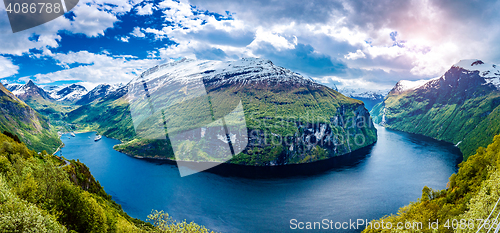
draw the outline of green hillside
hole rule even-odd
[[[183,110],[170,109],[170,112],[180,112],[190,109],[189,114],[180,116],[175,114],[167,115],[164,120],[175,126],[168,129],[169,132],[176,132],[177,122],[191,120],[193,124],[183,124],[181,129],[202,127],[206,122],[198,119],[216,119],[230,112],[241,99],[249,137],[249,144],[243,152],[234,157],[230,162],[240,164],[261,166],[310,162],[348,153],[374,143],[376,139],[376,130],[373,126],[368,112],[361,101],[349,98],[325,86],[310,82],[300,83],[274,82],[268,83],[250,82],[243,85],[236,83],[221,86],[215,83],[220,79],[213,79],[213,83],[209,80],[204,81],[213,107],[212,118],[201,115],[208,104],[203,104],[204,99],[195,99],[175,107]],[[114,147],[119,151],[135,156],[174,159],[169,140],[161,140],[141,139],[136,135],[130,112],[130,108],[126,98],[127,86],[116,93],[101,100],[81,107],[69,113],[67,120],[85,130],[95,130],[104,135],[122,140],[122,144]],[[272,71],[282,75],[289,71],[272,65],[276,69]],[[227,76],[237,81],[239,76],[247,74],[236,72]],[[163,96],[182,95],[182,92],[174,91]],[[168,101],[161,96],[154,101],[160,103]],[[146,126],[145,131],[156,126]],[[192,148],[188,141],[185,148]],[[273,140],[281,143],[265,143]],[[155,119],[164,119],[159,114]],[[146,112],[148,106],[141,106]]]
[[[48,119],[37,112],[21,100],[15,96],[2,85],[0,83],[0,110],[2,113],[0,116],[0,132],[6,131],[11,132],[14,134],[31,149],[38,151],[45,150],[49,152],[53,152],[62,144],[54,127],[50,125]]]
[[[462,68],[452,67],[443,77],[414,90],[407,91],[400,93],[392,90],[383,102],[374,106],[371,112],[375,123],[382,123],[385,127],[407,132],[420,134],[457,144],[466,159],[480,146],[486,146],[491,143],[494,136],[500,133],[500,92],[490,85],[484,85],[484,79],[478,75],[478,72],[465,72]]]
[[[66,161],[44,152],[40,153],[28,149],[24,144],[17,142],[14,136],[10,137],[0,133],[0,232],[123,232],[211,232],[204,227],[193,223],[177,222],[164,212],[153,211],[148,219],[152,224],[130,217],[122,210],[121,206],[114,202],[90,173],[88,168],[78,161]]]

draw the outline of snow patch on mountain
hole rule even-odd
[[[461,68],[470,72],[479,71],[479,76],[483,77],[485,79],[486,83],[487,84],[491,84],[495,86],[496,88],[500,90],[500,67],[494,64],[490,63],[484,63],[483,61],[476,59],[469,59],[465,60],[462,60],[452,66],[453,67]]]
[[[381,100],[387,95],[388,91],[389,90],[381,90],[373,91],[360,88],[342,88],[337,91],[348,97],[361,99]]]
[[[23,84],[4,84],[4,85],[8,90],[12,92],[19,89]]]
[[[112,93],[116,92],[119,88],[123,87],[123,84],[119,83],[120,84],[114,84],[112,85],[104,83],[105,84],[100,84],[91,90],[89,91],[78,100],[75,104],[80,105],[84,105],[92,102],[95,100],[106,97]]]
[[[400,93],[405,92],[410,90],[414,90],[422,86],[431,80],[418,80],[414,81],[406,80],[401,80],[397,82],[395,86],[391,91],[391,92]]]
[[[242,86],[251,83],[264,83],[268,84],[275,83],[296,83],[311,85],[315,86],[319,84],[285,68],[274,65],[271,61],[257,58],[245,58],[234,61],[212,61],[185,59],[185,58],[178,61],[166,64],[156,66],[142,73],[140,79],[145,80],[154,80],[154,87],[160,87],[166,85],[172,82],[179,82],[183,84],[189,83],[200,78],[214,86],[227,85],[232,85],[234,84]]]

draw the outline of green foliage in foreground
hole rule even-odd
[[[486,148],[480,147],[475,155],[470,156],[468,160],[461,163],[458,173],[451,175],[447,190],[435,191],[425,186],[422,192],[422,196],[419,200],[401,208],[396,215],[387,216],[379,220],[372,221],[372,224],[384,222],[384,226],[390,221],[394,227],[392,230],[387,230],[365,229],[365,232],[394,232],[398,222],[406,223],[421,222],[423,227],[417,231],[426,232],[435,232],[427,227],[430,222],[439,221],[439,227],[438,232],[476,232],[481,222],[476,219],[486,219],[493,209],[500,195],[500,135],[494,137],[493,142]],[[491,221],[497,216],[500,211],[500,207],[497,206],[491,217]],[[400,230],[400,232],[417,232],[414,228],[413,230]],[[485,225],[485,227],[491,226],[491,222]],[[446,227],[447,220],[449,228]]]
[[[478,146],[486,146],[491,143],[494,136],[500,133],[500,93],[494,92],[484,95],[468,99],[464,101],[456,103],[452,102],[456,97],[450,97],[450,100],[438,101],[431,98],[422,97],[423,95],[419,89],[418,91],[404,93],[396,95],[389,95],[383,102],[378,104],[372,109],[371,114],[375,123],[382,123],[382,117],[385,117],[385,127],[402,131],[424,135],[456,144],[460,142],[458,146],[466,159],[475,152]]]
[[[164,211],[159,211],[153,210],[151,214],[148,216],[148,220],[155,226],[157,231],[163,233],[189,232],[192,233],[214,233],[203,226],[198,225],[192,222],[187,224],[186,220],[182,221],[183,222],[178,222],[172,219],[168,214],[163,212]]]
[[[171,221],[158,227],[152,225],[130,217],[104,191],[98,182],[94,179],[85,165],[77,161],[67,162],[45,152],[38,153],[28,149],[25,145],[6,135],[0,133],[0,232],[150,232],[187,232],[191,229],[200,229],[200,232],[207,232],[205,228],[192,223],[180,225]],[[165,231],[170,224],[175,224],[170,228],[176,231]]]

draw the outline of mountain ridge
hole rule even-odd
[[[374,122],[382,124],[389,128],[420,134],[457,144],[466,158],[474,153],[478,146],[487,146],[496,134],[500,134],[500,126],[496,123],[500,121],[500,92],[495,84],[500,75],[486,73],[480,69],[490,66],[480,60],[462,60],[450,68],[446,73],[439,77],[428,81],[412,89],[401,92],[392,90],[384,101],[373,108],[371,113],[374,118]]]
[[[172,63],[156,66],[144,72],[141,77],[147,77],[146,83],[153,83],[157,85],[148,86],[149,92],[154,92],[174,82],[187,84],[196,77],[203,82],[207,92],[214,98],[226,96],[236,96],[242,100],[249,131],[254,130],[254,135],[249,137],[249,142],[262,140],[270,135],[282,136],[296,142],[293,146],[281,144],[272,146],[249,146],[245,152],[231,162],[249,165],[273,165],[314,161],[337,155],[344,154],[376,142],[376,131],[374,127],[369,127],[371,120],[368,112],[361,101],[351,99],[323,85],[318,84],[291,71],[274,65],[271,61],[251,58],[228,62],[212,61],[200,61],[184,59]],[[116,149],[133,156],[138,155],[149,157],[169,157],[173,156],[166,143],[152,140],[139,140],[126,135],[135,134],[126,97],[127,88],[121,88],[109,96],[68,113],[70,122],[95,129],[104,134],[124,141]],[[345,145],[325,147],[319,147],[303,142],[307,140],[317,141],[324,140],[332,142],[334,134],[344,135],[348,141]],[[361,146],[355,145],[354,140],[347,135],[364,135],[366,140]],[[296,119],[286,127],[277,127],[273,128],[273,124],[285,121],[288,117]],[[362,118],[366,120],[366,128],[350,127]],[[231,99],[219,103],[232,105]],[[305,121],[307,115],[319,117]],[[339,125],[332,127],[334,120]],[[265,123],[272,127],[262,127]],[[183,92],[172,92],[177,95]]]

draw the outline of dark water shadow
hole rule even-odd
[[[373,148],[376,143],[373,144],[347,154],[309,163],[271,166],[252,166],[224,163],[220,164],[209,169],[202,171],[211,173],[226,177],[240,177],[254,179],[285,178],[300,176],[313,176],[321,174],[331,170],[341,170],[357,166],[359,164],[369,157]],[[161,160],[149,158],[140,158],[143,160],[158,164],[168,164],[177,166],[178,169],[179,167],[176,162],[172,160]],[[183,162],[182,166],[187,167],[179,169],[187,169],[199,170],[200,164],[210,164],[207,162],[200,163],[196,162]]]

